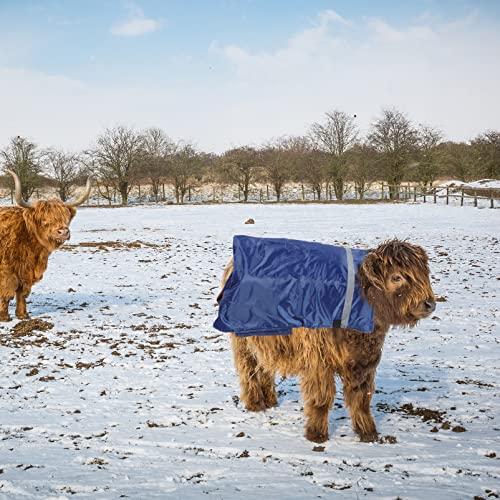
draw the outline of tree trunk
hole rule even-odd
[[[344,190],[344,179],[340,178],[336,178],[333,183],[334,185],[334,190],[337,200],[343,200]]]
[[[128,182],[124,181],[120,183],[119,188],[120,195],[122,203],[124,206],[128,204]]]
[[[274,183],[274,188],[276,196],[277,201],[279,204],[281,197],[282,187],[281,183],[276,183],[275,185]],[[269,200],[269,195],[268,198]]]

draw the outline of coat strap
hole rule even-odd
[[[341,323],[341,328],[347,328],[349,321],[351,312],[354,293],[355,283],[354,263],[353,258],[352,252],[350,248],[346,247],[345,249],[346,253],[347,267],[347,284],[345,296],[345,300],[342,314]]]

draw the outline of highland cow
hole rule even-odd
[[[84,193],[75,201],[66,203],[56,199],[50,200],[38,201],[33,204],[25,201],[22,196],[21,184],[17,175],[9,170],[5,170],[14,178],[16,207],[6,207],[0,208],[0,321],[10,321],[8,309],[11,300],[16,296],[16,317],[22,320],[29,317],[26,308],[26,300],[30,293],[33,285],[41,280],[47,267],[49,255],[55,250],[60,249],[70,237],[69,225],[76,213],[76,207],[84,202],[90,194],[92,178],[88,178]]]
[[[380,361],[385,338],[390,326],[413,326],[421,319],[428,317],[435,309],[435,300],[429,277],[428,256],[422,248],[401,240],[393,240],[384,243],[369,252],[358,269],[357,277],[363,296],[374,309],[374,329],[372,333],[366,333],[346,328],[294,328],[290,335],[256,336],[241,337],[231,333],[231,340],[234,358],[241,388],[241,399],[248,411],[260,411],[277,405],[277,396],[275,388],[275,375],[279,372],[283,376],[299,376],[301,389],[305,403],[305,435],[308,440],[320,443],[329,438],[328,417],[333,404],[336,390],[335,376],[339,377],[343,384],[344,401],[350,413],[353,428],[363,442],[377,441],[378,433],[370,408],[372,397],[375,392],[375,372]],[[227,282],[233,270],[233,260],[224,271],[222,286]]]

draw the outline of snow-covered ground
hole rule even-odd
[[[469,187],[473,188],[496,189],[500,189],[500,180],[496,179],[484,179],[466,183],[459,180],[452,180],[444,182],[438,182],[439,186],[450,186]]]
[[[34,288],[30,306],[32,317],[52,324],[39,323],[43,331],[30,331],[29,324],[14,329],[16,321],[0,326],[0,498],[205,498],[320,498],[335,495],[340,498],[497,498],[500,493],[500,299],[500,213],[496,211],[427,204],[244,206],[178,206],[80,210],[74,222],[72,244],[52,256],[44,280]],[[381,436],[393,436],[383,444],[361,444],[352,432],[340,391],[330,416],[331,440],[320,448],[304,439],[302,405],[296,380],[288,379],[279,384],[280,406],[259,414],[246,412],[238,401],[239,390],[227,337],[212,328],[220,274],[231,253],[231,236],[239,233],[315,240],[368,248],[393,235],[423,245],[430,254],[435,294],[442,298],[435,315],[412,330],[391,330],[378,373],[374,412]],[[243,225],[248,216],[255,218],[256,225]]]

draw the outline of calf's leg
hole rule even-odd
[[[320,443],[327,441],[329,437],[328,426],[328,417],[334,401],[335,393],[334,369],[325,366],[319,368],[316,366],[301,375],[301,389],[305,402],[305,407],[304,411],[306,419],[305,436],[308,440]]]
[[[349,379],[345,379],[343,390],[345,403],[349,410],[351,417],[353,429],[360,437],[361,441],[366,442],[376,441],[378,437],[375,421],[372,416],[370,407],[372,398],[375,391],[375,374],[376,368],[371,368],[365,374],[364,380],[359,384],[352,383]]]
[[[241,391],[241,399],[248,411],[260,411],[274,405],[273,392],[275,396],[274,384],[274,380],[271,381],[271,373],[263,372],[258,366],[257,359],[248,347],[248,342],[246,338],[241,338],[231,333],[231,341],[235,365],[238,373]]]
[[[278,401],[275,386],[275,372],[273,371],[265,370],[261,368],[259,372],[259,380],[262,392],[263,392],[264,400],[267,409],[278,405]]]

